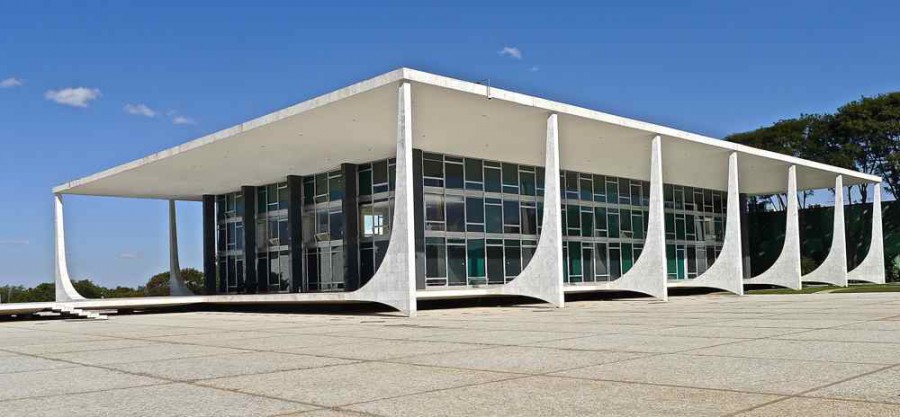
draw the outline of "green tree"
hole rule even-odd
[[[145,287],[145,294],[148,296],[169,296],[169,272],[167,271],[152,276]],[[185,268],[180,271],[181,276],[184,280],[186,285],[193,293],[198,294],[204,293],[204,283],[205,281],[203,273],[193,268]]]
[[[842,151],[834,153],[849,160],[849,164],[839,164],[870,174],[882,176],[890,193],[896,198],[900,196],[900,132],[900,91],[868,98],[864,97],[840,107],[831,120],[831,137],[834,144],[840,147]],[[868,201],[868,194],[866,186],[857,186],[863,203]]]

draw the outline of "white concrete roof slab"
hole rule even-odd
[[[657,133],[663,137],[665,182],[725,190],[728,153],[738,150],[741,168],[741,193],[760,194],[785,191],[784,173],[789,165],[798,164],[798,183],[801,190],[832,187],[836,173],[845,175],[845,185],[881,181],[877,177],[665,127],[504,90],[414,70],[401,68],[141,159],[57,186],[54,193],[187,200],[198,200],[205,194],[219,194],[237,190],[243,185],[262,185],[283,180],[286,175],[306,175],[335,169],[342,163],[359,163],[393,156],[396,132],[396,83],[405,80],[413,82],[413,123],[414,147],[428,151],[542,166],[546,116],[551,113],[560,113],[560,161],[562,169],[647,180],[650,141]]]

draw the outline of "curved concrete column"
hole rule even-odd
[[[720,253],[713,264],[703,273],[698,277],[669,284],[669,287],[704,287],[721,289],[743,296],[743,263],[742,244],[738,168],[738,156],[736,151],[729,155],[728,170],[728,187],[724,242]]]
[[[62,196],[59,194],[54,194],[54,225],[55,237],[54,241],[55,247],[55,300],[58,302],[84,300],[85,298],[79,294],[72,284],[68,271],[66,255],[64,227],[63,206]]]
[[[403,82],[399,88],[398,109],[398,126],[394,207],[391,235],[384,259],[373,277],[361,288],[349,294],[353,299],[376,302],[393,307],[411,317],[416,313],[415,261],[414,244],[412,148],[412,129],[411,86],[409,82]]]
[[[865,258],[858,266],[848,273],[849,280],[870,282],[880,284],[885,283],[886,277],[885,273],[883,240],[882,221],[881,198],[881,184],[876,182],[873,192],[872,221],[872,225],[871,240],[869,250]]]
[[[653,138],[651,148],[650,181],[650,193],[648,223],[648,228],[645,242],[641,253],[630,270],[617,279],[609,283],[609,288],[640,292],[667,301],[667,268],[665,235],[661,137],[657,135]]]
[[[189,296],[194,295],[187,287],[180,273],[180,266],[178,253],[177,232],[177,224],[176,205],[174,200],[168,200],[169,216],[169,243],[170,263],[169,286],[170,296]]]
[[[796,166],[790,165],[788,172],[788,184],[786,216],[786,229],[782,252],[771,267],[760,275],[744,280],[744,284],[763,284],[780,286],[798,290],[802,288],[801,277],[801,265],[797,191],[796,172]]]
[[[504,294],[526,296],[542,300],[561,308],[564,304],[563,278],[562,233],[560,191],[559,150],[558,141],[558,114],[551,114],[547,121],[545,160],[545,183],[543,205],[543,216],[541,233],[537,247],[531,260],[524,270],[512,281],[504,285],[500,291]]]
[[[837,175],[835,181],[835,194],[833,224],[833,232],[831,246],[828,254],[825,260],[813,271],[801,278],[802,282],[814,282],[827,283],[844,287],[848,286],[847,260],[844,215],[843,186],[842,175]]]

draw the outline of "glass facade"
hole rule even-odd
[[[345,285],[343,240],[344,236],[344,222],[342,208],[342,200],[344,196],[344,180],[342,171],[336,170],[330,172],[304,177],[302,207],[304,268],[306,291],[312,292],[333,291],[342,291]]]
[[[359,263],[360,285],[365,284],[372,277],[384,258],[388,245],[392,225],[394,188],[396,174],[394,158],[360,165],[357,168],[357,179],[359,214],[358,224],[359,230]]]
[[[422,194],[415,197],[424,200],[425,287],[432,288],[506,283],[516,277],[527,265],[534,253],[540,232],[544,173],[542,168],[530,166],[431,153],[421,153],[422,177]]]
[[[664,188],[667,268],[669,279],[687,279],[694,278],[706,271],[714,262],[721,250],[724,238],[725,215],[727,192],[668,184]]]
[[[649,200],[649,183],[645,181],[567,171],[563,171],[560,178],[562,206],[564,273],[564,281],[569,284],[599,282],[615,280],[630,269],[641,253],[646,235]]]
[[[292,199],[287,182],[255,187],[254,201],[246,202],[242,191],[216,196],[217,255],[218,289],[223,292],[245,292],[247,268],[254,268],[260,292],[316,292],[353,290],[353,285],[363,285],[374,275],[386,254],[392,226],[395,173],[395,160],[387,159],[303,177],[300,198],[302,247],[291,252],[289,210]],[[413,188],[414,198],[421,202],[417,247],[422,250],[424,283],[426,289],[504,284],[518,276],[534,255],[541,230],[545,171],[540,167],[416,151],[414,157],[421,174]],[[648,228],[649,183],[645,181],[563,170],[560,177],[565,284],[576,284],[616,280],[629,270],[641,254]],[[667,184],[664,188],[667,268],[669,279],[691,279],[708,269],[722,249],[726,192]],[[245,265],[245,207],[255,215],[255,249],[255,265]],[[302,268],[292,269],[292,252],[301,258]],[[302,280],[292,281],[292,271],[302,271]],[[356,175],[349,183],[344,175]]]
[[[287,182],[257,187],[256,204],[256,256],[257,280],[265,283],[268,292],[286,292],[291,290],[291,256],[289,250],[290,241],[288,216],[289,192]]]

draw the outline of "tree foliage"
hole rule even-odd
[[[747,132],[730,135],[726,140],[780,153],[850,169],[883,177],[887,189],[895,198],[900,196],[900,91],[871,97],[865,97],[842,106],[833,114],[802,115],[797,118],[778,121],[772,125]],[[868,202],[868,194],[866,186],[856,186],[862,202]]]
[[[119,286],[112,288],[107,288],[96,284],[88,279],[73,281],[73,286],[82,296],[93,299],[156,296],[169,296],[169,272],[167,271],[155,275],[150,278],[145,286],[139,286],[135,288]],[[55,301],[55,285],[51,283],[43,283],[31,288],[23,286],[0,286],[0,296],[4,303],[45,302]],[[196,294],[202,294],[204,287],[204,276],[202,272],[192,268],[181,269],[181,275],[185,281],[188,288]]]

